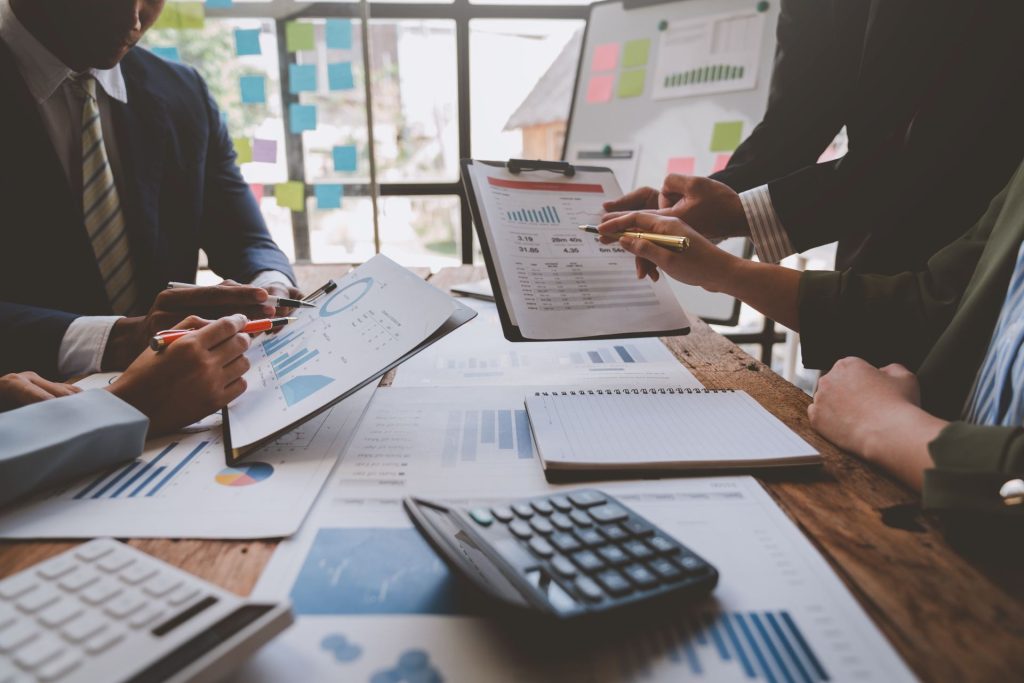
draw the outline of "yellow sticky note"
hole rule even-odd
[[[630,40],[624,44],[622,63],[623,68],[639,67],[647,65],[649,57],[650,43],[649,39]]]
[[[304,22],[293,21],[286,23],[286,45],[288,52],[295,52],[314,49],[314,28],[313,24]]]
[[[248,163],[253,161],[253,150],[251,142],[248,138],[237,138],[233,140],[238,164]]]
[[[202,2],[183,2],[179,4],[180,29],[203,29],[205,22],[205,10]]]
[[[303,183],[296,181],[288,181],[290,182],[278,183],[275,187],[275,197],[277,205],[298,212],[305,211],[305,188]]]
[[[620,74],[618,86],[618,98],[626,98],[638,97],[643,95],[646,77],[646,69],[636,69],[638,70],[625,71]]]
[[[713,129],[710,147],[710,151],[715,152],[732,152],[739,146],[742,137],[743,121],[725,121],[723,122],[716,122]]]

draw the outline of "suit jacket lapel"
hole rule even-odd
[[[127,196],[121,199],[127,213],[129,233],[136,262],[136,278],[145,290],[160,289],[165,279],[159,269],[159,255],[162,251],[159,215],[165,151],[172,129],[164,102],[155,91],[151,90],[130,55],[121,62],[128,96],[127,104],[111,101],[117,134]]]

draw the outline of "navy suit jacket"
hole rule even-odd
[[[200,247],[208,255],[210,267],[220,276],[248,283],[259,271],[276,270],[292,276],[289,261],[272,240],[255,199],[237,167],[232,141],[203,79],[194,69],[164,60],[136,47],[121,61],[128,97],[127,104],[110,100],[125,186],[121,198],[141,304],[146,309],[169,281],[194,282]],[[78,316],[111,314],[95,257],[84,227],[80,196],[72,191],[33,100],[8,48],[0,41],[0,102],[4,102],[0,139],[0,223],[3,235],[3,262],[0,266],[0,374],[30,369],[49,376],[56,376],[59,346],[68,326]]]

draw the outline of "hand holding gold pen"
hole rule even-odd
[[[600,233],[597,226],[589,225],[581,225],[577,228],[588,233],[596,234],[606,237],[618,239],[622,237],[629,237],[646,240],[673,251],[680,252],[686,251],[690,246],[690,238],[685,236],[669,235],[648,232],[636,231],[625,231],[621,232],[604,234]]]

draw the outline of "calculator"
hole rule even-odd
[[[602,615],[615,615],[616,620],[631,613],[646,616],[658,610],[678,608],[680,603],[695,600],[710,594],[719,578],[715,568],[662,530],[608,494],[594,489],[581,489],[554,495],[526,498],[487,507],[461,508],[413,497],[404,499],[405,509],[417,528],[452,568],[496,600],[522,614],[544,615],[546,621],[599,621]]]
[[[293,622],[288,604],[266,604],[247,601],[113,539],[98,539],[83,544],[0,581],[0,683],[31,681],[138,683],[156,681],[199,682],[220,680],[248,656]]]

